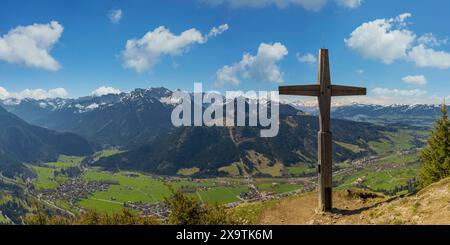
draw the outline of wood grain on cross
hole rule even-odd
[[[366,95],[366,88],[346,86],[336,85],[331,84],[329,61],[327,49],[320,49],[319,52],[318,78],[317,85],[280,86],[279,89],[279,93],[285,95],[291,95],[314,96],[318,97],[320,113],[319,117],[320,125],[320,130],[318,134],[318,147],[319,201],[319,208],[321,211],[330,212],[332,209],[332,135],[330,129],[331,96],[338,96]]]

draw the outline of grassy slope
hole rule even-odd
[[[246,175],[247,173],[247,172],[243,163],[241,162],[235,162],[228,166],[223,167],[219,168],[219,171],[224,172],[231,176],[240,176],[242,172],[242,175]]]
[[[287,167],[286,166],[287,172],[291,175],[295,175],[293,176],[308,174],[316,172],[316,168],[313,167],[309,165],[305,164],[298,164],[300,165],[295,165]]]
[[[411,143],[414,138],[414,133],[418,133],[411,130],[399,130],[396,132],[384,132],[387,138],[380,141],[372,141],[368,142],[370,148],[379,154],[384,154],[394,152],[399,150],[408,149],[413,146]]]
[[[101,158],[113,156],[113,155],[118,154],[125,152],[125,151],[114,149],[106,149],[95,153],[94,156],[94,162],[100,159]]]
[[[372,224],[441,224],[450,225],[450,210],[449,206],[450,200],[450,178],[448,178],[425,188],[414,195],[408,197],[395,200],[389,203],[385,203],[371,210],[369,210],[361,214],[361,217]]]
[[[332,214],[319,214],[316,212],[317,204],[317,193],[309,193],[295,197],[291,197],[262,204],[253,204],[253,211],[247,215],[242,209],[246,206],[236,208],[235,212],[252,223],[257,224],[445,224],[450,225],[450,208],[447,207],[450,200],[450,178],[434,184],[422,190],[416,194],[410,196],[391,199],[381,195],[375,198],[363,199],[355,195],[349,195],[344,191],[338,191],[333,194],[335,209]],[[359,192],[354,189],[354,193]]]
[[[438,224],[450,225],[450,210],[447,205],[450,201],[450,178],[432,185],[413,195],[405,197],[389,198],[380,194],[376,197],[367,199],[363,199],[357,195],[350,195],[345,191],[337,191],[333,193],[334,206],[335,206],[333,213],[323,214],[317,213],[317,193],[310,193],[262,203],[243,204],[233,209],[233,214],[250,224],[285,224],[289,225],[310,224],[343,224],[347,225],[362,224]],[[366,191],[353,190],[353,193],[371,193]]]
[[[346,188],[353,187],[355,181],[359,178],[364,179],[363,185],[375,190],[378,189],[383,189],[387,190],[395,188],[397,186],[402,186],[406,184],[408,180],[417,176],[420,165],[419,163],[418,152],[405,155],[399,155],[395,154],[381,159],[375,164],[350,175],[337,175],[334,180],[339,183],[339,188]]]
[[[355,153],[359,153],[363,151],[365,151],[365,149],[362,149],[360,146],[347,143],[335,141],[335,143],[341,146],[350,150]]]
[[[0,213],[0,224],[6,224],[7,223],[7,219],[2,215]]]
[[[178,170],[177,174],[183,176],[191,176],[199,172],[200,170],[199,168],[195,167],[191,168],[185,168]]]
[[[397,152],[414,147],[412,143],[415,139],[416,136],[422,136],[427,134],[427,132],[418,131],[406,129],[400,129],[396,132],[384,132],[386,138],[379,141],[371,141],[367,143],[369,147],[375,154],[385,156],[392,155],[392,159],[385,159],[386,163],[391,164],[405,162],[414,162],[407,159],[399,159],[396,155]],[[248,153],[249,158],[254,162],[261,162],[255,166],[254,174],[261,173],[275,177],[281,177],[284,172],[292,176],[297,176],[316,172],[315,168],[306,163],[300,163],[290,166],[284,166],[281,164],[276,164],[272,166],[267,165],[268,159],[261,155],[250,150]],[[352,144],[335,141],[336,144],[350,150],[356,154],[368,150],[362,148],[356,144]],[[228,166],[220,168],[219,170],[227,173],[231,176],[235,176],[239,175],[239,171],[235,162]],[[343,163],[342,163],[335,163],[340,167],[349,167]],[[408,156],[412,158],[417,158],[417,154],[416,156]]]
[[[7,194],[2,192],[4,191],[0,190],[0,204],[2,204],[8,201],[9,200],[11,200],[11,197]],[[6,216],[5,218],[1,213],[0,215],[0,224],[6,224],[7,222]]]

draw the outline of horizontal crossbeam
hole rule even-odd
[[[279,86],[279,93],[283,95],[288,95],[311,96],[320,96],[320,85],[296,85],[292,86]],[[356,87],[337,85],[331,85],[331,96],[342,96],[363,95],[367,94],[366,88],[360,87]]]
[[[356,87],[337,85],[332,85],[332,96],[345,96],[362,95],[366,95],[367,91],[366,92],[366,88],[360,87]]]
[[[285,95],[293,95],[312,96],[319,96],[320,94],[320,85],[296,85],[294,86],[279,86],[279,93]]]

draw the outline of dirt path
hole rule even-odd
[[[348,198],[344,192],[335,192],[333,196],[334,205],[335,209],[333,214],[321,214],[317,212],[318,202],[317,192],[307,193],[300,196],[288,198],[264,210],[261,216],[261,224],[277,224],[281,225],[308,224],[357,224],[366,223],[359,220],[359,215],[366,210],[376,206],[387,199],[382,198],[377,198],[364,201],[358,198],[355,198],[348,196]]]

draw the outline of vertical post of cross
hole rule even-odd
[[[320,130],[318,134],[318,154],[319,194],[319,210],[326,212],[330,212],[332,209],[332,135],[330,128],[331,101],[332,89],[331,85],[329,61],[327,49],[320,49],[319,54],[318,79],[318,83],[320,86],[320,93],[318,97],[318,101],[320,110],[319,118],[320,126]]]
[[[318,172],[319,176],[318,180],[319,184],[319,211],[328,212],[332,211],[332,136],[330,128],[331,128],[331,96],[343,96],[366,95],[366,88],[338,85],[332,85],[331,81],[328,51],[327,49],[320,49],[319,56],[318,77],[317,84],[311,85],[302,85],[280,86],[279,89],[280,94],[287,95],[314,96],[318,97],[320,113],[319,115],[320,129],[318,133]]]

